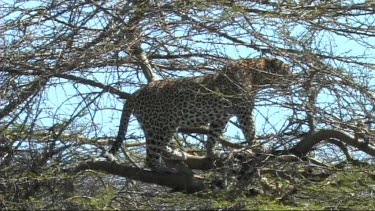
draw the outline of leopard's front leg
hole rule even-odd
[[[226,125],[230,118],[226,117],[221,121],[218,121],[211,123],[210,124],[208,135],[208,138],[206,143],[206,147],[207,157],[213,159],[215,159],[219,157],[219,156],[216,152],[215,154],[214,148],[217,142],[218,141],[219,141],[221,135],[222,135]]]
[[[253,112],[254,108],[254,104],[252,102],[251,104],[245,107],[241,107],[237,108],[237,117],[240,128],[241,129],[246,140],[249,146],[252,146],[256,141],[256,135],[255,120]]]

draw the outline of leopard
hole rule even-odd
[[[260,90],[269,86],[278,87],[284,87],[288,80],[280,80],[287,78],[291,75],[291,67],[277,58],[249,58],[230,61],[215,73],[201,76],[162,80],[149,83],[132,94],[130,98],[126,100],[122,113],[117,137],[109,151],[113,156],[118,152],[126,135],[130,117],[133,113],[139,123],[144,133],[146,141],[146,151],[145,166],[155,171],[169,171],[162,158],[183,161],[187,159],[187,154],[181,151],[172,149],[170,143],[179,128],[195,128],[203,125],[208,127],[207,141],[205,142],[206,156],[210,158],[215,157],[214,147],[223,133],[227,124],[232,117],[236,115],[239,126],[249,146],[253,144],[256,138],[254,114],[255,95]]]

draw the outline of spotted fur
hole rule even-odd
[[[252,144],[255,138],[255,132],[253,112],[254,106],[254,97],[257,90],[262,88],[262,85],[273,85],[281,79],[290,74],[289,67],[281,61],[277,59],[251,59],[235,60],[227,64],[222,70],[217,73],[204,76],[170,80],[156,81],[152,82],[139,90],[127,101],[122,114],[118,136],[110,151],[113,155],[118,151],[122,143],[127,130],[129,119],[131,114],[137,117],[146,137],[146,164],[153,170],[164,170],[165,168],[160,157],[166,157],[177,160],[186,160],[186,154],[173,149],[168,146],[173,136],[180,127],[188,128],[209,125],[208,139],[206,143],[206,150],[209,157],[214,156],[213,148],[223,131],[230,118],[236,115],[240,127],[249,145]]]

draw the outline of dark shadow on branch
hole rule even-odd
[[[172,188],[175,190],[185,191],[189,193],[196,192],[204,189],[204,183],[202,179],[197,177],[181,174],[176,174],[155,172],[151,171],[128,166],[122,165],[115,162],[107,161],[89,161],[81,163],[73,169],[67,170],[69,172],[78,172],[90,169],[91,170],[101,171],[106,173],[120,176],[148,183],[156,184]]]

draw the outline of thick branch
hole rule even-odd
[[[314,146],[320,142],[326,140],[333,139],[337,139],[366,153],[370,155],[375,156],[375,146],[369,144],[364,142],[358,141],[351,135],[342,131],[340,131],[332,129],[323,129],[325,130],[321,130],[313,132],[305,136],[295,147],[291,149],[291,152],[299,156],[303,156],[313,149],[313,145]]]
[[[148,1],[144,1],[140,2],[134,1],[133,3],[135,4],[134,9],[135,11],[133,15],[129,20],[129,26],[132,26],[130,27],[126,27],[124,31],[125,31],[126,38],[132,42],[133,43],[130,47],[130,53],[133,53],[139,62],[141,68],[148,82],[151,82],[157,79],[151,66],[151,64],[148,58],[146,53],[143,50],[141,46],[142,44],[142,34],[143,32],[140,23],[144,17],[145,13],[148,3],[145,3]]]
[[[199,178],[181,174],[162,173],[145,170],[128,166],[121,165],[115,162],[105,161],[98,161],[96,162],[92,161],[88,161],[80,164],[72,170],[67,170],[75,172],[83,171],[89,169],[98,171],[102,171],[107,173],[124,177],[131,179],[138,180],[143,182],[156,184],[160,185],[165,186],[179,190],[185,190],[189,193],[199,191],[204,189],[204,185],[203,180]]]
[[[138,60],[140,61],[140,65],[143,72],[148,82],[151,82],[157,80],[157,78],[152,68],[149,60],[148,59],[146,54],[140,46],[140,42],[137,47],[136,46],[133,52]]]

